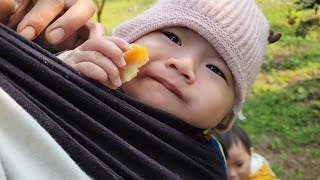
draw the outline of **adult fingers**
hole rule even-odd
[[[20,1],[15,1],[15,11],[12,16],[8,25],[8,27],[9,27],[16,30],[18,25],[30,10],[34,7],[35,3],[31,0],[22,0]]]
[[[63,11],[64,5],[64,0],[38,0],[31,10],[30,11],[25,9],[26,8],[31,7],[29,6],[34,4],[28,0],[29,2],[30,3],[22,2],[22,5],[18,8],[17,12],[17,16],[26,13],[24,12],[28,12],[23,18],[21,22],[18,24],[17,31],[19,34],[30,40],[32,40],[40,34],[56,16],[58,16],[61,11]]]
[[[10,20],[10,16],[14,13],[15,9],[15,1],[13,0],[1,0],[0,13],[0,23],[7,24],[9,21]]]
[[[74,46],[75,48],[79,46],[89,39],[94,38],[101,37],[105,36],[106,29],[105,26],[100,23],[90,20],[82,27],[77,31],[78,33],[77,38],[78,38],[74,44]]]
[[[72,0],[67,0],[66,5],[67,11],[60,17],[51,25],[46,29],[45,35],[47,40],[52,44],[57,44],[61,42],[67,38],[68,36],[72,34],[85,24],[91,18],[95,11],[95,7],[94,3],[90,0],[78,0],[73,4],[69,2]]]
[[[91,39],[92,38],[105,36],[106,29],[104,25],[100,23],[90,20],[91,21],[89,21],[84,25],[88,28],[89,32],[89,36],[88,39]]]

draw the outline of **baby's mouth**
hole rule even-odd
[[[170,91],[178,97],[178,98],[183,99],[183,97],[181,93],[176,87],[173,83],[171,83],[168,81],[162,78],[158,77],[151,77],[160,83]]]

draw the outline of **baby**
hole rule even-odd
[[[121,88],[124,93],[152,106],[175,115],[189,125],[202,129],[214,128],[218,132],[224,132],[230,128],[237,116],[244,120],[241,110],[248,92],[255,79],[255,75],[259,72],[263,54],[268,41],[269,31],[269,25],[266,19],[254,1],[250,0],[160,0],[148,10],[137,17],[127,21],[117,27],[113,31],[113,37],[107,37],[90,39],[63,58],[64,62],[79,71],[84,75],[98,81],[106,86],[111,85]],[[126,65],[122,54],[130,48],[129,42],[145,46],[149,51],[149,62],[141,68],[138,76],[129,82],[122,84],[119,75],[119,69]]]
[[[225,153],[227,160],[228,174],[230,180],[236,179],[241,180],[248,180],[246,179],[255,180],[272,180],[276,179],[274,174],[271,169],[266,159],[260,155],[254,152],[254,150],[251,146],[250,140],[245,132],[238,126],[235,123],[232,128],[226,133],[218,135],[218,138],[222,146]]]

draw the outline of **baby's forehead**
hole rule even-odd
[[[243,142],[240,138],[236,138],[232,141],[231,141],[228,151],[230,151],[230,149],[242,149],[246,150],[246,153],[250,148],[251,147],[247,147],[245,143],[246,142]]]

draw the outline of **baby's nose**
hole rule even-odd
[[[172,68],[178,71],[178,73],[182,75],[188,84],[192,84],[194,83],[196,78],[195,76],[194,67],[194,62],[191,60],[189,60],[181,59],[172,58],[168,60],[166,65],[167,65],[168,68]]]

